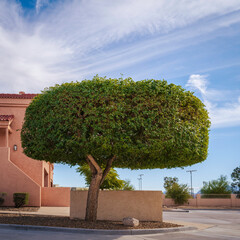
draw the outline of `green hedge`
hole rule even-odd
[[[230,199],[231,198],[231,194],[202,194],[201,196],[202,200],[203,198],[206,199],[206,198],[211,199],[217,198]]]
[[[28,204],[29,196],[29,194],[27,193],[14,193],[13,196],[13,200],[15,204],[15,207],[18,208]]]
[[[0,193],[0,206],[4,203],[5,199],[6,193]]]

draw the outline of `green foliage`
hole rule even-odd
[[[240,167],[236,167],[233,171],[231,175],[231,177],[233,182],[231,184],[232,189],[233,193],[238,195],[239,199],[240,197]]]
[[[203,182],[203,187],[201,190],[202,198],[212,198],[213,196],[208,195],[210,194],[214,194],[216,199],[217,195],[218,195],[218,198],[225,198],[227,197],[221,194],[231,194],[231,190],[229,189],[229,185],[227,181],[227,176],[225,176],[221,175],[217,180],[213,180],[208,182]]]
[[[178,178],[174,177],[175,178],[169,177],[165,177],[164,180],[164,187],[166,190],[166,198],[172,198],[177,205],[181,205],[187,202],[190,197],[191,199],[191,195],[189,193],[189,189],[187,185],[185,184],[178,184]]]
[[[6,193],[0,193],[0,206],[3,205],[3,204],[5,200]]]
[[[29,194],[27,193],[14,193],[13,196],[13,200],[15,204],[15,207],[18,208],[28,204],[29,196]]]
[[[26,111],[25,121],[21,132],[22,146],[26,155],[35,159],[48,161],[54,163],[65,163],[71,165],[84,165],[86,161],[86,155],[91,154],[100,166],[105,166],[107,160],[113,156],[117,156],[113,163],[113,167],[136,169],[142,169],[167,168],[187,166],[203,161],[207,158],[208,142],[208,135],[210,124],[208,114],[202,102],[190,92],[185,90],[179,86],[158,80],[145,80],[136,82],[131,79],[107,79],[96,76],[91,80],[73,83],[67,83],[46,89],[32,101]]]
[[[122,190],[132,191],[136,189],[134,187],[130,182],[130,180],[126,179],[127,180],[122,180],[124,181],[123,184],[123,189]]]
[[[171,178],[173,177],[164,177],[164,188],[167,189],[171,187],[174,183],[178,183],[178,178],[176,177]]]
[[[125,181],[120,179],[118,173],[117,175],[117,171],[115,169],[111,168],[108,174],[100,187],[100,189],[122,190],[134,190],[134,188],[130,183],[130,181]],[[79,173],[85,177],[86,185],[89,186],[91,181],[91,172],[89,166],[86,164],[83,165],[78,167],[77,170]]]

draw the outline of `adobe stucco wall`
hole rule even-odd
[[[13,206],[13,192],[29,192],[29,206],[41,206],[41,187],[51,187],[53,182],[53,165],[44,161],[37,161],[26,156],[23,152],[20,135],[26,109],[34,96],[30,96],[22,94],[0,94],[0,115],[12,115],[14,116],[12,120],[1,120],[0,123],[0,176],[0,192],[7,192],[5,206]],[[62,206],[70,205],[70,194],[68,189],[68,194],[63,195]],[[52,205],[54,193],[56,197],[55,201],[58,200],[58,195],[54,191],[49,193],[49,198],[48,202]],[[46,201],[48,195],[45,190],[43,198]],[[17,145],[17,150],[13,150],[14,145]],[[33,93],[28,95],[34,95]]]
[[[10,147],[10,160],[29,176],[37,183],[41,186],[43,186],[42,177],[42,173],[41,169],[43,164],[42,161],[37,161],[27,157],[23,152],[21,145],[21,137],[20,137],[22,125],[24,120],[25,112],[27,107],[32,100],[33,99],[18,99],[4,98],[0,98],[0,111],[1,115],[14,115],[14,118],[11,124],[11,127],[13,131],[12,133],[8,135],[9,144],[8,147]],[[13,145],[17,145],[17,151],[13,151]]]
[[[11,162],[9,158],[10,154],[10,148],[4,147],[0,147],[0,153],[1,167],[5,171],[1,171],[0,178],[0,192],[4,192],[8,194],[5,198],[5,201],[3,206],[14,206],[13,197],[13,193],[18,192],[25,192],[29,193],[29,202],[28,206],[41,206],[41,187],[35,182],[27,176],[24,172]]]
[[[42,187],[51,187],[51,183],[53,183],[53,164],[48,163],[50,162],[40,161],[42,164]],[[44,172],[46,171],[48,175],[48,178],[47,185],[46,185]]]
[[[70,187],[53,187],[51,188],[45,187],[40,191],[42,191],[41,198],[41,205],[44,206],[65,207],[69,207],[70,205]]]
[[[162,191],[100,191],[99,195],[98,210],[97,220],[106,220],[121,221],[125,217],[133,217],[138,219],[142,221],[162,221]],[[74,219],[75,218],[84,219],[85,217],[86,203],[88,191],[71,191],[70,200],[70,218]]]

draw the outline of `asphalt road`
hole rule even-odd
[[[0,229],[0,239],[3,240],[56,240],[54,239],[63,240],[93,240],[97,239],[104,240],[112,240],[116,239],[123,240],[127,239],[132,240],[171,240],[169,239],[186,240],[190,239],[193,240],[223,240],[221,239],[230,240],[235,240],[240,239],[240,210],[232,211],[234,210],[192,210],[189,212],[164,212],[164,221],[168,222],[167,221],[180,223],[184,223],[188,222],[188,225],[196,226],[200,229],[191,231],[174,233],[155,234],[147,235],[126,236],[114,235],[104,235],[86,234],[72,233],[56,232],[44,231],[20,230]]]

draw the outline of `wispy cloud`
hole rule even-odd
[[[49,0],[36,0],[36,6],[35,4],[36,13],[38,14],[43,7],[49,4]]]
[[[23,90],[33,92],[38,92],[45,87],[65,81],[80,80],[93,74],[117,71],[140,62],[144,62],[157,56],[162,56],[175,50],[203,40],[199,36],[205,34],[210,36],[211,32],[240,22],[240,5],[239,0],[222,0],[202,1],[176,0],[172,1],[144,0],[99,1],[95,0],[64,0],[58,1],[36,0],[36,15],[28,16],[24,15],[20,5],[14,1],[0,0],[0,59],[0,73],[1,91],[8,92]],[[198,31],[192,30],[197,27]]]
[[[207,82],[208,84],[206,77],[208,76],[204,75],[194,74],[190,76],[186,85],[186,87],[189,87],[194,88],[199,90],[202,95],[202,96],[206,96],[207,90]]]
[[[212,127],[216,128],[221,127],[239,126],[240,124],[240,96],[233,102],[226,102],[221,106],[219,106],[219,96],[223,96],[221,97],[224,98],[224,95],[229,94],[227,90],[223,90],[221,91],[213,89],[209,89],[208,86],[209,81],[208,80],[206,75],[203,75],[195,74],[190,76],[187,82],[186,87],[191,89],[192,90],[198,90],[200,93],[204,103],[208,111],[209,111],[212,124]]]

